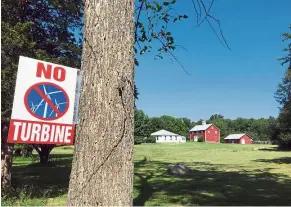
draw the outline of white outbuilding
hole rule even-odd
[[[155,136],[156,138],[156,143],[184,143],[186,142],[186,138],[185,137],[168,131],[164,130],[159,130],[159,131],[152,133],[151,136]]]

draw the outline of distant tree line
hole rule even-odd
[[[150,136],[150,134],[154,132],[162,129],[167,130],[180,135],[187,137],[188,132],[192,125],[191,120],[187,118],[176,118],[169,116],[163,115],[165,116],[157,117],[151,117],[151,118],[145,114],[142,110],[135,109],[135,113],[134,118],[135,124],[134,129],[135,143],[148,142],[154,142],[154,141]]]
[[[208,123],[212,123],[220,129],[221,142],[223,142],[225,137],[229,134],[236,133],[246,133],[252,137],[254,141],[268,141],[275,140],[271,138],[276,136],[277,130],[276,128],[277,124],[277,120],[273,117],[256,119],[238,118],[233,120],[225,118],[221,115],[215,114],[205,121]],[[196,125],[202,124],[202,119],[196,122],[192,122],[189,118],[177,118],[170,116],[164,115],[160,117],[149,117],[141,110],[135,109],[135,129],[134,133],[135,137],[135,143],[148,142],[155,142],[151,137],[150,139],[150,134],[156,131],[163,129],[167,130],[180,135],[185,136],[189,141],[189,130]]]

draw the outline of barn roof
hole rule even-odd
[[[231,134],[229,135],[225,138],[223,139],[239,139],[245,135],[246,134]]]
[[[214,124],[205,124],[203,125],[197,125],[193,127],[190,131],[190,132],[195,131],[200,131],[205,130],[211,126],[212,125]]]
[[[151,136],[174,136],[179,135],[165,130],[159,130],[159,131],[152,133]]]

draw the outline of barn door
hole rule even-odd
[[[241,142],[241,144],[245,144],[245,139],[242,139]]]

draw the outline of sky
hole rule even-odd
[[[175,55],[191,75],[186,74],[176,61],[172,61],[167,55],[161,60],[155,60],[154,55],[158,53],[154,51],[138,57],[140,65],[135,71],[135,80],[140,94],[136,103],[138,109],[142,109],[149,117],[167,115],[178,117],[186,117],[194,121],[201,119],[207,119],[213,114],[218,113],[227,118],[234,119],[238,117],[249,118],[267,118],[271,116],[277,117],[279,106],[274,97],[277,86],[283,77],[286,67],[281,66],[277,59],[285,55],[282,49],[288,45],[282,41],[281,33],[288,32],[288,27],[291,23],[291,0],[216,0],[212,8],[212,15],[220,20],[223,33],[231,49],[231,52],[221,44],[209,26],[205,23],[200,27],[196,27],[196,16],[190,0],[177,1],[175,8],[178,12],[190,16],[185,20],[171,25],[170,28],[176,43],[185,47],[187,51],[183,50],[175,51]]]

